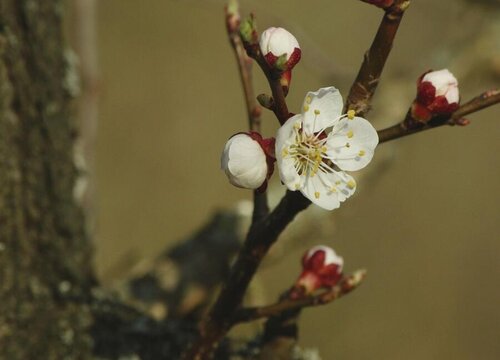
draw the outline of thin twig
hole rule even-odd
[[[246,47],[247,54],[257,62],[267,79],[272,92],[271,109],[282,126],[291,115],[288,108],[285,98],[287,97],[280,80],[281,74],[279,70],[273,68],[268,64],[259,47],[258,44],[244,44]]]
[[[347,294],[359,286],[366,276],[366,270],[358,270],[352,274],[343,278],[341,282],[332,288],[319,294],[294,300],[287,298],[274,304],[262,307],[255,307],[240,309],[235,316],[234,321],[236,323],[246,322],[278,315],[284,312],[313,306],[324,305],[333,301]]]
[[[496,89],[494,90],[486,91],[463,105],[449,117],[440,117],[433,119],[426,124],[417,125],[413,127],[407,127],[404,121],[385,129],[378,131],[379,138],[379,142],[382,143],[426,130],[446,125],[455,125],[460,124],[461,119],[465,116],[496,104],[500,103],[500,89]]]
[[[234,52],[237,63],[244,95],[247,112],[249,130],[261,133],[261,108],[257,105],[252,78],[252,59],[247,56],[239,31],[240,19],[240,15],[238,9],[238,1],[232,1],[226,8],[226,27],[230,43]],[[253,223],[257,222],[264,218],[269,212],[267,193],[256,190],[253,192],[254,202],[252,221]]]
[[[369,50],[365,53],[364,60],[355,81],[352,86],[348,95],[345,106],[345,110],[354,109],[358,115],[362,115],[369,111],[370,107],[370,103],[379,82],[386,61],[392,48],[393,42],[403,16],[404,12],[409,5],[410,1],[406,0],[396,0],[393,5],[385,9],[385,14],[380,24],[376,35]]]
[[[262,221],[253,225],[248,233],[247,238],[232,268],[231,273],[216,301],[205,320],[200,326],[200,338],[184,356],[184,359],[209,359],[213,356],[213,352],[220,341],[233,324],[234,315],[241,302],[250,282],[263,258],[285,228],[294,218],[297,214],[309,206],[310,202],[299,192],[292,192],[288,191],[276,208]]]
[[[230,6],[226,7],[226,26],[229,40],[235,55],[238,67],[241,82],[244,93],[249,125],[249,129],[252,131],[260,132],[261,128],[261,118],[260,120],[261,109],[257,104],[253,86],[252,75],[252,60],[248,57],[239,33],[240,15],[237,8],[237,2],[233,1]]]

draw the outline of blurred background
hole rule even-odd
[[[322,359],[500,359],[500,186],[500,111],[498,106],[470,116],[472,123],[468,128],[444,127],[379,146],[372,166],[357,174],[358,192],[338,210],[330,213],[311,206],[296,224],[292,224],[259,273],[252,287],[253,302],[268,303],[295,280],[300,270],[300,256],[310,246],[322,243],[333,247],[344,257],[347,271],[367,267],[369,276],[359,290],[334,304],[305,311],[301,320],[300,345],[319,348]],[[97,56],[99,67],[97,135],[93,152],[95,176],[94,230],[97,272],[104,283],[110,284],[121,278],[132,263],[157,256],[161,251],[185,238],[206,221],[217,208],[238,208],[244,215],[252,193],[232,187],[219,169],[219,156],[226,139],[234,133],[246,130],[246,113],[236,65],[225,32],[222,0],[109,0],[97,2]],[[448,68],[458,77],[463,101],[500,84],[500,8],[499,1],[415,0],[404,18],[368,119],[379,129],[402,120],[414,96],[417,76],[430,69]],[[381,19],[382,11],[355,0],[267,1],[241,1],[242,14],[255,13],[260,31],[270,26],[283,26],[296,36],[302,48],[303,60],[296,66],[288,101],[291,111],[298,111],[306,92],[334,84],[345,96]],[[263,112],[264,135],[273,136],[278,123],[269,112]],[[271,199],[276,203],[284,190],[275,176],[270,188]],[[264,77],[255,69],[255,92],[269,92]]]

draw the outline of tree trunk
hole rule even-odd
[[[71,101],[78,91],[78,78],[71,51],[66,47],[63,28],[64,8],[62,0],[0,0],[0,358],[12,360],[23,359],[89,359],[92,343],[89,334],[91,318],[87,302],[73,299],[87,299],[93,280],[90,261],[90,245],[85,233],[83,214],[74,197],[75,182],[78,175],[73,159],[73,149],[76,133]]]

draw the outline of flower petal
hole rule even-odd
[[[290,191],[295,191],[304,186],[305,176],[300,176],[297,171],[295,167],[295,160],[290,157],[286,157],[281,163],[280,162],[281,166],[278,166],[280,178]]]
[[[449,104],[456,103],[458,103],[460,99],[459,92],[459,90],[457,86],[453,86],[449,88],[446,93],[445,96]]]
[[[326,145],[328,149],[327,155],[340,169],[348,171],[354,171],[359,170],[366,166],[371,160],[374,154],[374,150],[378,143],[378,134],[371,124],[366,120],[360,117],[355,117],[351,120],[345,118],[341,119],[328,135],[328,139]]]
[[[329,87],[325,88],[322,88],[315,92],[308,92],[305,98],[302,109],[302,114],[304,118],[303,123],[303,128],[306,134],[316,133],[334,125],[341,114],[343,106],[343,101],[340,92],[334,87]]]
[[[297,188],[301,186],[302,182],[301,178],[295,168],[295,160],[286,155],[285,149],[292,144],[295,143],[295,131],[294,126],[301,126],[302,122],[302,115],[298,114],[289,119],[278,129],[276,137],[275,152],[280,177],[282,182],[291,190],[297,190]]]
[[[237,134],[230,139],[227,144],[221,160],[221,166],[228,176],[230,182],[235,186],[252,189],[258,188],[265,181],[268,170],[265,153],[257,142],[245,134]]]
[[[349,175],[343,172],[337,172],[335,171],[331,173],[318,172],[315,176],[307,178],[301,191],[304,196],[305,196],[315,204],[327,210],[332,210],[339,207],[340,203],[344,201],[354,193],[356,186],[354,179]]]

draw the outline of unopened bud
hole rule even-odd
[[[304,295],[308,295],[320,288],[330,288],[336,285],[342,277],[343,265],[343,258],[337,255],[332,248],[325,246],[315,246],[305,253],[302,259],[302,264],[303,270],[296,283],[291,295],[292,298],[297,298]]]
[[[265,189],[268,179],[271,175],[274,169],[274,156],[268,152],[274,148],[274,139],[263,139],[258,133],[253,132],[249,133],[239,133],[231,137],[227,142],[221,156],[221,168],[226,174],[230,183],[237,187],[251,189]]]
[[[261,34],[259,42],[261,52],[270,66],[276,67],[280,70],[291,70],[299,61],[301,57],[301,51],[297,39],[288,31],[282,28],[270,27]]]
[[[419,78],[417,85],[417,96],[412,106],[411,113],[412,117],[417,120],[424,123],[428,121],[433,117],[437,115],[449,115],[458,109],[459,105],[459,94],[458,81],[449,70],[445,69],[437,71],[431,71],[424,74]]]
[[[266,94],[259,94],[257,97],[257,99],[260,105],[268,109],[272,109],[274,105],[274,101],[272,97]]]

